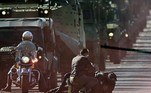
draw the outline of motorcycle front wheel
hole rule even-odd
[[[21,85],[22,93],[28,93],[29,85],[29,76],[27,75],[22,75],[21,78]]]

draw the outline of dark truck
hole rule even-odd
[[[7,74],[12,65],[15,63],[14,57],[16,56],[11,52],[13,47],[17,46],[18,43],[22,41],[22,33],[25,31],[31,31],[33,34],[33,42],[38,46],[42,47],[44,49],[38,54],[43,58],[38,62],[37,67],[41,73],[41,76],[39,84],[39,91],[46,91],[57,86],[57,82],[56,73],[54,69],[51,69],[55,67],[53,67],[53,63],[56,62],[54,55],[55,43],[55,36],[53,28],[53,23],[52,19],[38,18],[0,18],[0,89],[4,87],[6,83],[7,79]]]

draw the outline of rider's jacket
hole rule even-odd
[[[22,56],[26,56],[34,59],[35,57],[36,59],[37,54],[36,47],[34,43],[30,41],[24,41],[20,42],[17,46],[15,50],[16,50],[16,60],[17,62],[19,58],[20,59]]]
[[[94,76],[95,72],[95,69],[93,65],[88,58],[82,55],[77,55],[77,56],[73,58],[72,63],[72,67],[71,76],[75,77],[76,76],[86,75],[89,76]]]

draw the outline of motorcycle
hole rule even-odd
[[[103,90],[99,93],[112,93],[112,92],[114,89],[116,84],[117,78],[116,74],[112,72],[104,72],[98,71],[97,73],[96,71],[95,78],[97,78],[100,84],[100,88]],[[68,74],[65,74],[62,82],[60,86],[55,88],[48,91],[47,93],[71,93],[72,84],[71,86],[69,79],[70,77],[70,73],[66,73]],[[87,90],[84,88],[83,88],[78,92],[81,93],[93,93],[93,91],[91,89]]]
[[[31,89],[37,85],[40,79],[40,73],[36,68],[35,70],[35,65],[37,61],[38,63],[38,59],[37,58],[33,59],[30,58],[26,56],[22,56],[19,63],[18,62],[17,67],[13,68],[12,69],[10,73],[10,78],[13,84],[17,85],[16,86],[21,88],[22,92],[23,93],[28,93],[28,90]]]
[[[104,72],[98,71],[100,72],[97,72],[95,76],[98,80],[98,81],[102,83],[102,87],[103,91],[102,93],[112,93],[112,92],[114,89],[116,84],[117,78],[116,74],[113,72]]]

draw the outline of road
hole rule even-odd
[[[106,70],[109,71],[113,71],[117,76],[117,82],[114,90],[113,93],[151,93],[151,63],[149,62],[124,62],[120,64],[115,64],[108,62],[106,64]],[[21,90],[18,88],[14,86],[12,88],[12,92],[10,93],[21,93]],[[33,89],[35,90],[30,90],[30,92],[28,93],[42,93],[37,91],[38,87],[38,86]],[[0,92],[1,93],[9,93],[7,92]]]
[[[21,93],[21,89],[19,87],[15,87],[15,85],[12,85],[12,89],[11,93]],[[29,90],[29,93],[42,93],[44,92],[39,92],[38,90],[38,86],[37,86],[32,89],[34,90]],[[1,91],[0,93],[9,93],[11,92],[7,92]]]

